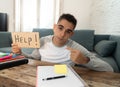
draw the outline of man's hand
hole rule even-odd
[[[66,49],[70,50],[71,54],[70,56],[72,61],[77,64],[84,64],[88,63],[90,59],[85,57],[80,51],[69,47]]]
[[[14,43],[10,45],[12,46],[12,52],[16,54],[21,54],[21,48],[17,45],[19,44]]]

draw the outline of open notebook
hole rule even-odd
[[[36,87],[86,87],[87,86],[84,81],[79,77],[81,76],[77,76],[79,75],[69,66],[67,66],[67,73],[65,74],[56,74],[54,70],[54,66],[38,66],[37,69],[37,74]],[[45,78],[50,77],[61,76],[59,75],[64,75],[67,77],[57,79],[47,80],[42,80]]]

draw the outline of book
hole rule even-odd
[[[0,57],[6,56],[10,54],[11,53],[8,53],[0,52]]]
[[[24,58],[24,56],[18,54],[10,53],[0,52],[0,62],[4,62],[12,60],[15,60],[20,58]]]
[[[20,58],[12,60],[1,62],[0,63],[0,70],[13,67],[16,66],[24,64],[27,64],[28,63],[28,59],[26,58]]]
[[[7,56],[0,57],[0,61],[12,58],[12,55],[5,55]]]
[[[19,55],[15,57],[14,57],[10,55],[9,56],[5,56],[1,58],[0,59],[0,63],[3,62],[14,60],[16,60],[22,58],[26,58],[24,56],[20,55]]]
[[[24,64],[28,63],[28,59],[21,55],[14,54],[6,53],[1,53],[0,62],[0,70],[3,69],[4,69],[16,66],[23,64]]]
[[[60,70],[55,68],[55,66],[38,66],[37,69],[37,74],[36,83],[36,87],[86,87],[86,85],[84,81],[70,66],[66,65],[67,71],[66,70],[64,66],[65,71],[61,70],[63,71]],[[57,69],[57,73],[55,72]]]

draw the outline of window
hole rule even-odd
[[[55,23],[59,16],[59,10],[60,4],[60,0],[15,0],[15,31],[19,31],[28,32],[33,30],[33,28],[53,28],[53,24]]]

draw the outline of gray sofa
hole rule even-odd
[[[96,56],[107,62],[113,67],[115,73],[116,72],[120,72],[120,35],[100,35],[94,34],[94,30],[75,30],[75,34],[70,38],[74,40],[85,47],[86,48]],[[0,32],[0,52],[11,52],[11,45],[12,41],[11,34],[10,32]],[[53,33],[52,29],[43,29],[35,28],[34,30],[33,28],[33,32],[39,32],[41,38],[42,37],[48,35],[53,34]],[[35,49],[33,48],[22,48],[22,50],[30,54]]]

